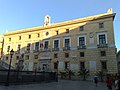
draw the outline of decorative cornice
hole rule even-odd
[[[24,33],[37,31],[49,29],[59,27],[65,26],[73,24],[81,23],[95,20],[102,19],[106,18],[113,17],[114,20],[114,18],[116,13],[105,13],[103,14],[96,15],[92,16],[89,16],[84,18],[80,18],[73,20],[71,20],[67,21],[54,24],[52,24],[49,26],[41,26],[30,28],[23,29],[11,32],[8,32],[3,35],[5,36],[7,36],[11,35]]]

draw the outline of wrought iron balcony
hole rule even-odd
[[[25,53],[30,53],[30,50],[26,50]]]
[[[108,44],[98,44],[97,47],[100,48],[108,48]]]
[[[39,50],[41,51],[39,52],[44,52],[51,51],[51,48],[43,48]]]
[[[70,47],[65,47],[64,46],[63,51],[68,50],[70,50]]]
[[[14,53],[16,54],[20,54],[20,50],[19,50]]]
[[[38,53],[40,51],[37,49],[32,51],[34,52],[32,53]]]
[[[86,49],[86,46],[84,45],[80,45],[82,46],[77,46],[78,51],[80,49]]]
[[[59,48],[52,48],[52,51],[59,51]]]

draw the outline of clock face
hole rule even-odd
[[[46,32],[46,36],[50,35],[49,34],[49,32]]]
[[[90,32],[89,37],[92,38],[93,38],[93,32]]]

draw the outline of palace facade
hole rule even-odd
[[[77,72],[78,71],[84,69],[86,69],[90,71],[90,73],[94,73],[97,71],[105,70],[107,73],[114,74],[118,72],[117,68],[116,53],[116,49],[114,37],[114,30],[113,23],[115,15],[116,14],[112,12],[111,8],[108,12],[102,14],[91,16],[86,17],[84,18],[80,18],[73,20],[58,23],[52,24],[50,22],[50,16],[45,16],[45,19],[44,24],[45,25],[36,27],[13,31],[14,32],[8,32],[4,34],[3,58],[4,59],[2,60],[9,64],[10,56],[10,51],[12,48],[15,52],[13,56],[12,62],[12,66],[16,67],[20,59],[23,59],[23,66],[24,64],[23,70],[27,70],[31,71],[36,69],[39,71],[55,71],[57,70],[62,71],[66,69],[69,69]]]

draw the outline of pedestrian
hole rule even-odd
[[[116,77],[115,82],[115,90],[118,90],[118,77]]]
[[[117,85],[118,83],[118,90],[120,90],[120,76],[118,76],[118,80]]]
[[[94,76],[94,81],[96,87],[98,83],[98,77],[96,76]]]
[[[107,77],[106,83],[107,85],[108,90],[112,90],[112,79],[111,81],[110,77]]]

